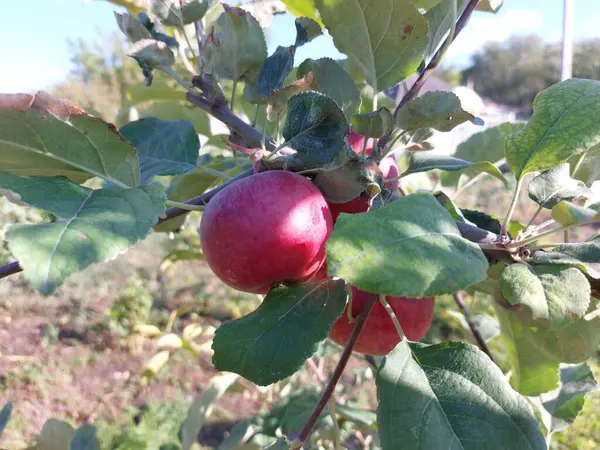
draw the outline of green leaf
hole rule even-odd
[[[197,442],[198,435],[203,426],[206,419],[211,413],[213,408],[213,404],[217,401],[238,378],[238,374],[227,373],[213,376],[200,397],[195,400],[188,410],[188,414],[181,427],[180,432],[180,438],[183,450],[190,450],[195,442]]]
[[[174,54],[167,43],[154,39],[142,39],[131,45],[126,55],[134,58],[140,67],[144,70],[145,82],[149,87],[153,78],[151,72],[154,69],[163,69],[167,67],[171,67],[175,62]]]
[[[373,112],[362,114],[354,114],[351,119],[352,124],[355,133],[365,136],[374,138],[378,138],[392,129],[394,124],[392,114],[387,108],[382,107]]]
[[[600,144],[598,144],[586,151],[582,161],[577,171],[573,175],[573,177],[584,182],[588,185],[590,185],[600,177]],[[580,155],[577,155],[571,158],[572,162],[572,167],[574,167]]]
[[[292,71],[295,52],[295,46],[286,47],[278,46],[275,52],[265,60],[258,77],[258,93],[268,98],[272,91],[280,89],[289,73]]]
[[[320,399],[320,395],[313,385],[299,390],[288,398],[281,401],[264,417],[263,432],[270,435],[277,435],[279,430],[287,435],[297,435],[311,416],[313,409]],[[317,421],[317,427],[321,420],[328,415],[328,411],[324,410]]]
[[[297,34],[296,40],[294,45],[297,47],[301,46],[309,42],[318,36],[322,34],[321,26],[314,20],[310,18],[306,17],[300,17],[295,20],[295,23]]]
[[[417,343],[408,344],[404,339],[385,359],[377,374],[376,380],[379,405],[377,410],[378,428],[383,449],[396,450],[430,449],[475,450],[502,450],[510,448],[543,450],[547,448],[532,409],[525,399],[512,389],[500,369],[482,352],[472,345],[454,342],[447,342],[429,346]]]
[[[315,7],[314,0],[282,0],[286,7],[288,12],[297,17],[306,17],[314,20],[322,27],[324,26],[322,22],[319,14]]]
[[[0,437],[1,437],[10,419],[13,407],[13,406],[12,402],[8,401],[5,405],[0,412]]]
[[[600,96],[600,81],[581,79],[570,79],[554,85],[538,94],[533,102],[534,110],[528,124],[507,138],[505,152],[507,161],[518,179],[531,172],[550,169],[566,161],[574,155],[585,151],[600,142],[600,117],[596,114]]]
[[[475,8],[475,9],[479,11],[495,13],[501,8],[503,4],[503,0],[480,0],[477,4]]]
[[[600,239],[596,239],[588,242],[558,245],[554,247],[549,251],[535,251],[532,261],[537,264],[563,264],[577,267],[589,276],[595,279],[600,279]]]
[[[177,175],[193,170],[196,166],[200,144],[198,136],[192,124],[186,121],[169,121],[153,118],[148,118],[129,123],[119,130],[122,135],[134,144],[138,154],[141,176],[140,183],[145,184],[151,181],[154,176]]]
[[[147,28],[143,26],[139,20],[132,16],[126,13],[121,14],[114,11],[115,18],[119,29],[123,32],[130,42],[136,42],[143,39],[147,39],[151,38],[151,34]]]
[[[503,182],[506,187],[507,181],[500,170],[493,164],[489,162],[481,162],[473,163],[450,156],[443,155],[427,152],[413,152],[410,157],[408,169],[400,176],[404,176],[415,173],[431,171],[432,170],[455,171],[468,170],[470,174],[483,172],[487,173]]]
[[[450,131],[457,126],[467,121],[479,124],[480,120],[471,114],[462,109],[460,99],[454,93],[437,91],[439,92],[428,92],[406,103],[400,110],[397,117],[397,124],[400,129],[407,131],[425,128],[431,128],[445,132]]]
[[[592,372],[587,364],[582,363],[575,365],[566,365],[560,368],[560,374],[561,386],[555,391],[542,395],[540,399],[545,410],[549,417],[548,423],[545,423],[549,434],[562,431],[574,422],[584,405],[586,394],[597,390],[598,386]]]
[[[223,324],[217,329],[212,346],[214,351],[213,362],[217,370],[224,370],[236,373],[259,385],[265,386],[288,377],[297,371],[301,366],[316,350],[319,343],[326,338],[332,325],[344,310],[347,295],[344,280],[328,280],[313,283],[272,289],[254,312],[244,317]]]
[[[530,266],[520,263],[510,265],[503,271],[500,279],[502,293],[507,302],[514,306],[521,305],[527,306],[531,310],[533,319],[544,319],[549,321],[552,326],[561,326],[569,323],[571,318],[581,318],[586,312],[590,303],[590,286],[585,276],[578,269],[561,265]]]
[[[182,27],[182,22],[187,25],[198,21],[202,19],[208,9],[209,4],[209,0],[183,0],[183,10],[181,7],[180,0],[151,0],[150,5],[150,11],[159,18],[162,23],[167,26]]]
[[[440,192],[434,192],[433,194],[436,199],[450,214],[454,220],[462,222],[468,222],[468,221],[463,214],[460,208],[456,205],[454,203],[444,192],[438,191]]]
[[[45,422],[39,435],[36,440],[36,450],[69,450],[71,441],[75,434],[75,430],[67,423],[63,421],[51,418]]]
[[[206,114],[196,109],[191,108],[188,104],[182,102],[164,101],[155,101],[146,107],[139,108],[139,114],[140,118],[154,118],[166,120],[184,120],[191,123],[194,127],[197,133],[207,136],[211,136],[210,125]],[[154,87],[154,83],[149,89],[152,90]]]
[[[343,277],[349,284],[365,291],[396,296],[417,297],[434,296],[458,291],[487,278],[488,262],[478,246],[462,238],[451,215],[428,193],[416,193],[397,200],[383,207],[366,213],[350,215],[343,214],[339,217],[332,235],[327,242],[327,263],[329,275]]]
[[[62,178],[20,177],[0,172],[0,186],[18,193],[24,202],[50,212],[60,218],[56,222],[31,225],[14,225],[5,233],[9,249],[19,261],[34,288],[47,295],[51,294],[71,273],[82,270],[92,264],[113,259],[147,235],[164,211],[165,194],[162,186],[154,184],[131,189],[111,188],[92,190],[73,184]],[[54,193],[49,197],[48,192]]]
[[[451,29],[452,23],[452,2],[446,0],[439,2],[426,12],[425,17],[428,21],[429,25],[428,30],[428,43],[424,53],[424,60],[423,62],[426,66],[431,60],[439,48],[445,41]],[[457,17],[461,16],[469,2],[466,0],[457,0]]]
[[[287,145],[296,150],[301,160],[308,166],[322,166],[333,162],[340,153],[345,153],[346,145],[344,138],[348,132],[348,124],[343,112],[331,98],[316,92],[305,92],[294,96],[289,102],[287,114],[282,133]]]
[[[426,10],[427,10],[433,7],[441,1],[439,0],[413,0],[412,3],[418,8],[422,8]]]
[[[328,58],[323,58],[319,59],[307,59],[299,65],[296,77],[300,78],[306,76],[310,71],[315,75],[311,84],[313,89],[331,98],[335,101],[348,117],[358,109],[361,103],[360,92],[358,88],[345,70],[335,60]]]
[[[139,183],[140,173],[135,148],[118,133],[115,127],[98,118],[89,115],[76,106],[66,101],[55,98],[44,92],[40,92],[35,95],[23,94],[0,94],[0,167],[5,171],[21,175],[44,176],[65,176],[75,182],[82,182],[94,176],[98,176],[115,184],[133,187]]]
[[[290,444],[288,440],[284,437],[279,439],[274,443],[263,449],[265,450],[289,450],[290,448]]]
[[[73,438],[70,444],[70,450],[100,450],[100,444],[96,435],[96,428],[89,424],[83,424],[77,429]]]
[[[336,413],[340,415],[345,420],[352,422],[361,427],[369,428],[376,424],[377,416],[375,412],[364,408],[363,406],[355,405],[351,402],[344,404],[336,404]]]
[[[545,208],[550,209],[562,200],[571,200],[584,197],[590,198],[594,196],[593,192],[585,186],[584,182],[570,178],[570,164],[564,163],[537,176],[531,181],[528,187],[529,197],[534,201]]]
[[[551,212],[552,218],[562,225],[566,226],[578,224],[587,224],[600,221],[600,203],[593,205],[590,208],[582,207],[566,201],[561,201],[553,207]]]
[[[218,44],[213,43],[209,45],[211,54],[209,58],[214,65],[215,70],[220,77],[232,80],[238,80],[246,74],[261,67],[267,56],[267,49],[264,34],[257,20],[248,12],[240,8],[230,6],[223,4],[224,11],[216,22],[216,31],[214,37]]]
[[[504,159],[505,138],[523,125],[519,124],[507,122],[495,127],[489,128],[484,131],[474,134],[465,141],[459,144],[453,156],[471,162],[477,162],[490,161],[495,162]],[[440,180],[443,186],[457,186],[461,175],[459,172],[447,172],[441,174]]]
[[[284,112],[290,99],[295,95],[306,91],[311,90],[311,84],[314,79],[314,73],[308,73],[304,78],[300,78],[294,82],[280,89],[271,92],[268,100],[267,115],[268,120],[273,121],[277,121]]]
[[[466,209],[461,209],[462,213],[466,219],[474,224],[478,227],[492,232],[500,235],[501,229],[501,224],[499,219],[479,211],[470,210]],[[515,230],[509,228],[509,234],[514,237],[513,232]]]
[[[409,0],[387,0],[376,7],[369,6],[369,0],[350,0],[341,2],[337,0],[315,0],[316,5],[337,49],[346,54],[362,69],[367,83],[378,93],[393,86],[414,73],[422,60],[423,52],[427,44],[428,22]]]
[[[559,380],[558,371],[559,363],[578,363],[585,360],[595,353],[600,342],[600,318],[596,316],[589,318],[577,319],[562,327],[552,327],[547,320],[532,320],[530,310],[510,311],[495,305],[494,309],[500,322],[502,333],[501,337],[506,347],[512,369],[510,381],[514,388],[525,395],[532,396],[551,391],[557,388]],[[592,305],[589,310],[594,314],[596,305]]]

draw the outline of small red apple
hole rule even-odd
[[[312,277],[324,264],[326,257],[325,244],[333,229],[331,214],[327,202],[316,186],[303,176],[287,171],[274,170],[253,175],[223,189],[209,202],[203,213],[200,226],[201,245],[206,261],[218,278],[228,285],[238,290],[253,293],[267,293],[271,286],[279,282],[294,283],[303,282]]]
[[[341,213],[345,213],[352,214],[367,212],[370,208],[372,201],[365,196],[361,195],[348,202],[344,203],[332,203],[328,202],[334,224],[336,223],[337,219]]]
[[[385,309],[377,299],[368,317],[354,348],[355,352],[372,355],[386,355],[401,341],[393,322]],[[412,341],[421,340],[426,334],[432,324],[434,309],[434,297],[418,298],[413,298],[386,296],[387,301],[396,315],[400,324],[408,339]],[[354,326],[349,320],[346,309],[340,318],[334,324],[329,334],[331,340],[343,346],[347,343],[352,333]],[[352,287],[352,316],[357,317],[372,294]]]

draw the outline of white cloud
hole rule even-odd
[[[462,66],[468,62],[468,57],[481,48],[487,43],[494,42],[501,42],[506,40],[511,36],[517,34],[536,34],[541,30],[543,23],[543,18],[541,13],[536,10],[509,10],[504,13],[475,15],[469,22],[465,28],[457,38],[449,49],[444,59],[453,64]]]

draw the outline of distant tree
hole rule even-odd
[[[537,93],[559,81],[560,67],[560,47],[557,43],[551,44],[545,43],[540,36],[531,35],[527,36],[515,36],[504,42],[487,44],[482,50],[473,56],[471,66],[462,72],[463,80],[472,82],[474,89],[481,95],[499,103],[522,108],[531,108],[533,99]],[[600,39],[594,39],[575,43],[573,77],[583,78],[600,79]]]

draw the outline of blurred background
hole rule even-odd
[[[87,421],[97,424],[103,448],[158,449],[177,441],[177,431],[192,400],[202,394],[215,373],[210,361],[210,338],[218,324],[253,311],[260,299],[222,286],[199,257],[197,229],[200,215],[195,212],[171,231],[156,233],[113,262],[96,266],[74,276],[50,298],[33,292],[21,274],[0,281],[0,401],[11,400],[16,407],[1,443],[3,449],[24,449],[51,416],[77,424]],[[144,0],[0,0],[0,61],[0,93],[48,91],[120,126],[133,117],[155,116],[166,119],[187,119],[193,123],[208,149],[227,129],[183,101],[183,91],[158,74],[151,92],[143,86],[142,76],[134,61],[126,56],[127,44],[116,23],[114,13],[127,11],[122,5]],[[567,27],[567,59],[571,52],[573,77],[600,79],[600,1],[594,0],[506,0],[497,14],[476,12],[448,52],[443,63],[422,90],[453,90],[461,99],[464,108],[484,119],[485,127],[528,119],[535,94],[564,78],[563,28]],[[221,444],[240,420],[275,421],[280,428],[296,426],[289,423],[292,417],[304,418],[312,409],[314,396],[339,348],[327,342],[308,367],[286,383],[263,389],[239,379],[215,405],[200,436],[202,448],[230,448]],[[592,450],[600,447],[600,398],[593,393],[573,428],[557,435],[552,448]],[[338,397],[373,410],[375,401],[371,370],[365,358],[353,357]],[[496,180],[484,177],[476,189],[460,196],[460,206],[500,215],[506,211],[511,196]],[[425,342],[472,338],[452,298],[440,297],[436,303],[436,320]],[[486,295],[472,293],[464,298],[475,316],[479,318],[498,363],[506,369],[505,352],[498,336],[498,327]],[[49,220],[45,214],[15,204],[0,196],[0,240],[7,225]],[[285,12],[275,16],[266,33],[269,55],[280,45],[291,45],[295,39],[294,17]],[[297,50],[295,66],[307,58],[345,58],[335,48],[329,36],[321,36]],[[483,128],[467,123],[448,133],[435,135],[436,151],[453,154],[460,143]],[[347,448],[376,448],[369,438],[373,417],[348,427]],[[411,188],[432,188],[439,183],[439,174],[415,174],[406,179]],[[514,218],[527,222],[535,208],[524,191],[523,201]],[[399,85],[386,93],[391,105],[402,96],[404,87]],[[211,187],[218,180],[204,176],[192,181]],[[333,425],[324,420],[318,431],[326,438]],[[0,265],[12,260],[9,253],[0,247]],[[288,415],[267,413],[272,407],[288,408]],[[252,113],[242,105],[237,112],[246,119]],[[564,24],[565,3],[571,8]],[[187,199],[185,185],[178,200]],[[600,365],[592,368],[600,376]]]

